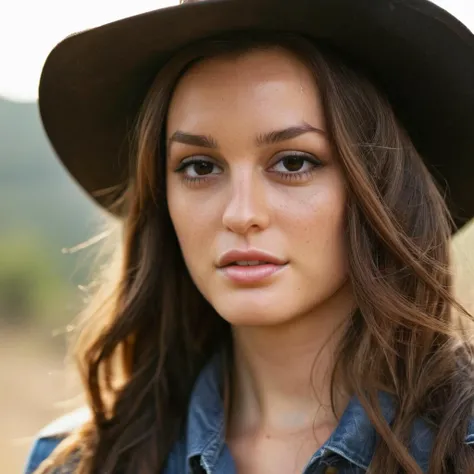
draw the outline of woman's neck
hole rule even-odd
[[[337,418],[331,408],[331,379],[335,361],[335,350],[353,309],[353,301],[351,295],[344,289],[322,307],[311,313],[294,319],[284,325],[261,327],[233,327],[234,349],[234,365],[232,389],[232,405],[228,429],[230,436],[267,434],[281,436],[289,435],[324,426],[334,428],[337,423]],[[347,404],[349,397],[339,391],[336,400],[336,408],[338,416]]]

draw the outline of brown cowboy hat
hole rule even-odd
[[[60,159],[78,183],[104,207],[106,203],[102,190],[114,187],[127,180],[128,127],[135,117],[153,77],[173,52],[191,42],[220,33],[237,30],[283,30],[296,32],[328,44],[342,55],[354,61],[373,78],[387,95],[418,150],[442,188],[457,226],[463,226],[474,214],[474,36],[460,21],[428,0],[204,0],[193,1],[131,17],[69,36],[53,49],[45,63],[39,87],[39,107],[45,129]]]

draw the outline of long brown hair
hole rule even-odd
[[[465,311],[453,299],[449,261],[452,223],[444,200],[431,175],[383,94],[376,88],[377,84],[326,48],[300,36],[289,34],[259,34],[248,32],[208,39],[183,49],[160,70],[145,99],[132,136],[136,148],[130,161],[130,178],[120,204],[126,210],[119,242],[111,282],[97,294],[77,341],[75,351],[93,419],[68,438],[59,451],[38,470],[44,473],[67,456],[78,455],[77,472],[82,474],[113,473],[162,473],[167,456],[183,429],[191,389],[203,365],[221,345],[231,345],[230,328],[197,290],[187,271],[167,209],[165,173],[165,125],[168,106],[177,81],[196,61],[219,55],[240,55],[257,48],[283,47],[297,55],[313,73],[321,93],[330,137],[339,157],[349,191],[347,215],[350,272],[358,307],[340,345],[333,380],[338,373],[349,391],[358,397],[381,438],[369,468],[370,473],[422,473],[409,452],[410,435],[414,420],[422,416],[435,432],[429,474],[474,473],[474,454],[464,441],[474,399],[474,382],[471,366],[472,348],[456,329],[454,314]],[[391,393],[396,402],[395,418],[390,426],[382,415],[377,395],[381,389]]]

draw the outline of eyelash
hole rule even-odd
[[[302,180],[311,175],[315,169],[322,167],[323,163],[319,160],[305,153],[299,153],[293,152],[285,155],[272,166],[273,167],[284,160],[290,158],[302,158],[306,162],[310,163],[312,166],[309,170],[294,172],[287,172],[287,173],[272,171],[275,174],[281,178],[288,181],[297,181]],[[196,177],[190,177],[185,175],[185,170],[189,167],[195,164],[208,163],[214,166],[217,166],[211,160],[203,159],[193,158],[183,163],[174,171],[183,175],[183,180],[192,184],[198,184],[209,180],[212,174]]]

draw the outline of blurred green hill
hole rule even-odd
[[[0,99],[0,235],[6,232],[30,230],[45,233],[53,245],[66,246],[73,245],[86,236],[91,219],[99,215],[96,206],[90,202],[72,180],[56,158],[45,135],[40,120],[36,103],[16,103]]]
[[[36,103],[14,103],[0,98],[0,318],[12,321],[35,318],[51,317],[55,300],[58,312],[62,310],[61,302],[76,284],[83,282],[89,270],[78,264],[78,255],[63,254],[62,249],[73,247],[94,235],[103,217],[102,212],[91,202],[74,182],[56,158],[43,130]]]

